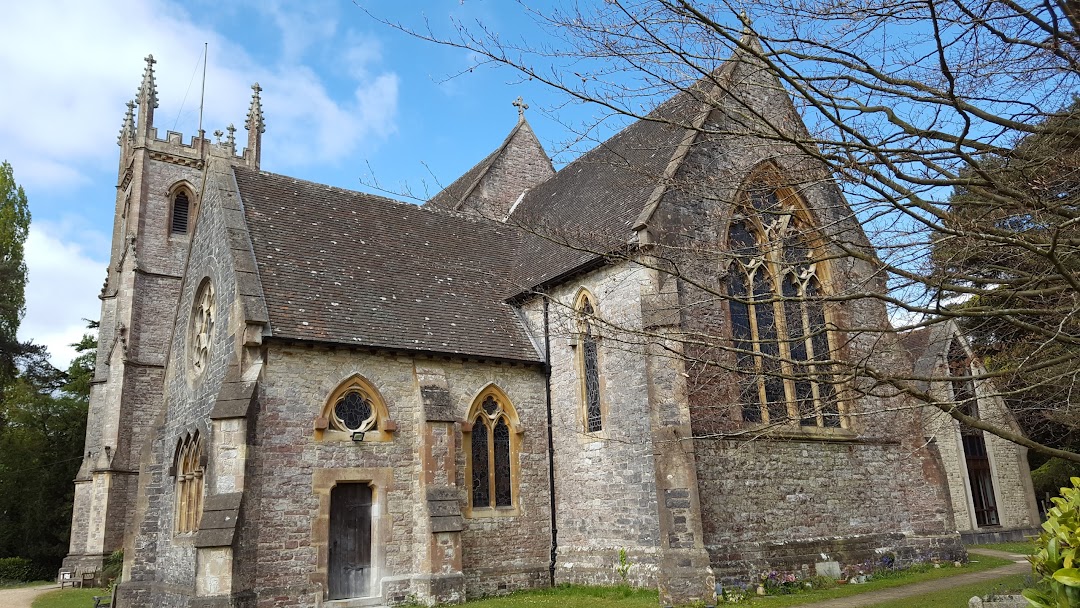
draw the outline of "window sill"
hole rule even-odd
[[[738,433],[743,438],[749,439],[758,438],[797,441],[847,442],[859,441],[859,437],[855,430],[850,428],[843,428],[785,425],[779,426],[758,425],[746,427]]]
[[[463,515],[467,519],[502,518],[520,516],[520,509],[517,505],[512,507],[478,508],[467,508]]]

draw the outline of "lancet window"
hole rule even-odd
[[[733,258],[728,268],[727,281],[731,329],[737,371],[741,372],[740,400],[744,422],[778,424],[796,421],[802,426],[839,427],[847,425],[841,414],[830,363],[833,348],[824,305],[824,283],[825,265],[815,246],[815,231],[793,190],[770,186],[765,179],[754,179],[744,191],[728,231],[728,242]]]
[[[195,433],[184,437],[178,442],[175,467],[176,475],[176,532],[181,533],[190,533],[198,530],[202,514],[204,466],[202,462],[202,439],[197,430]]]
[[[581,361],[580,368],[586,432],[597,432],[602,430],[603,425],[600,392],[600,377],[598,355],[598,337],[596,329],[596,304],[591,294],[583,291],[579,296],[576,308],[581,350],[580,355]]]
[[[470,501],[472,509],[514,507],[514,463],[517,449],[516,414],[508,399],[498,389],[490,388],[481,394],[472,408],[468,419],[471,423],[468,463],[469,467]]]
[[[188,231],[190,208],[189,196],[185,190],[180,190],[175,193],[172,202],[172,209],[170,225],[170,232],[173,234],[186,234]]]

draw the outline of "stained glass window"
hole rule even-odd
[[[396,426],[390,418],[387,406],[375,386],[360,374],[353,374],[347,378],[328,396],[319,416],[315,422],[316,439],[373,443],[392,441]]]
[[[510,507],[512,502],[511,489],[510,448],[510,435],[509,428],[504,418],[500,418],[496,423],[493,430],[494,439],[493,448],[495,499],[495,507]]]
[[[595,310],[590,297],[586,296],[581,299],[579,307],[579,321],[581,332],[583,379],[583,391],[585,400],[586,432],[596,432],[602,430],[602,419],[600,395],[600,383],[597,339],[593,325]]]
[[[490,430],[483,416],[479,416],[474,420],[471,436],[472,460],[471,464],[472,480],[472,503],[474,507],[490,507],[490,483],[491,479],[489,463],[490,459],[488,447]]]
[[[795,193],[758,182],[747,188],[745,198],[728,230],[728,243],[733,259],[727,274],[728,307],[736,371],[740,377],[740,398],[743,420],[752,423],[766,422],[772,424],[798,421],[801,426],[838,427],[843,425],[831,370],[832,352],[819,276],[824,262],[814,260],[813,231],[795,205]]]
[[[471,487],[471,502],[473,509],[512,507],[514,502],[512,457],[514,446],[511,428],[513,418],[512,411],[503,395],[498,393],[486,395],[472,411],[469,464]]]
[[[335,424],[342,430],[351,432],[368,430],[374,426],[375,418],[375,411],[369,398],[359,391],[355,390],[346,393],[336,404],[334,408]]]

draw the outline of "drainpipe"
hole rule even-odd
[[[549,311],[549,299],[545,294],[543,302],[543,314],[545,349],[545,394],[547,421],[548,462],[549,476],[550,521],[551,541],[549,571],[549,581],[551,586],[555,587],[555,578],[557,547],[556,505],[555,490],[555,469],[553,435],[553,418],[551,388],[551,361]]]

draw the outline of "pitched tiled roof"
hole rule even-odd
[[[375,196],[335,188],[236,166],[234,172],[242,199],[270,319],[272,335],[276,337],[524,361],[539,361],[538,354],[512,308],[501,301],[507,291],[515,238],[509,228],[425,209]]]
[[[634,122],[611,138],[560,170],[555,176],[530,190],[507,221],[541,237],[527,272],[517,280],[521,284],[536,285],[560,276],[607,253],[625,249],[635,236],[635,229],[642,214],[662,191],[658,186],[663,184],[673,162],[678,163],[689,126],[699,119],[704,107],[694,89],[679,94],[658,107],[644,119]]]

